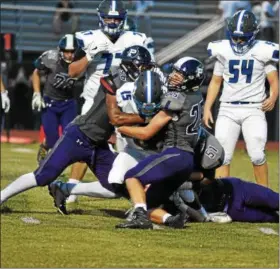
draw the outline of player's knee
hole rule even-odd
[[[260,150],[258,151],[249,152],[249,154],[251,161],[254,165],[261,165],[265,163],[266,161],[266,157],[263,151]]]
[[[51,183],[52,182],[59,176],[60,172],[58,172],[54,169],[40,169],[40,166],[34,173],[36,181],[38,186],[45,186]]]

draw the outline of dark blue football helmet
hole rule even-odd
[[[205,78],[204,69],[203,64],[198,60],[192,57],[183,57],[174,63],[172,67],[172,71],[169,75],[168,77],[167,84],[168,89],[178,91],[197,91]],[[173,79],[176,72],[179,72],[183,78],[181,83],[174,85],[174,83],[171,83]]]
[[[155,115],[159,111],[161,103],[161,98],[163,93],[162,88],[162,83],[159,74],[155,72],[147,70],[141,73],[137,79],[135,89],[133,93],[133,98],[138,110],[140,115],[144,117],[151,117]]]
[[[58,48],[60,52],[61,57],[65,62],[70,63],[73,61],[70,61],[64,57],[63,52],[69,51],[75,53],[79,46],[78,47],[78,42],[75,36],[76,35],[70,34],[66,34],[60,39],[58,44]]]
[[[155,65],[155,64],[152,60],[151,55],[147,48],[142,46],[135,45],[125,49],[122,54],[121,57],[122,60],[120,66],[129,78],[133,81],[135,81],[138,77],[141,71],[148,70],[152,69]]]
[[[249,51],[249,50],[255,43],[256,36],[259,31],[259,27],[255,15],[251,12],[246,10],[242,10],[235,13],[230,19],[228,23],[228,32],[230,44],[234,52],[239,55],[242,55]]]
[[[115,37],[120,35],[120,34],[124,29],[124,25],[127,15],[127,11],[122,1],[116,0],[103,0],[100,4],[98,8],[97,8],[99,20],[99,25],[103,31],[111,37]],[[112,23],[107,23],[103,20],[106,19],[115,19],[119,20],[119,23],[114,22]]]

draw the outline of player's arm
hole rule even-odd
[[[208,87],[206,101],[204,107],[203,120],[204,124],[209,128],[211,128],[209,121],[213,124],[214,123],[212,115],[211,109],[216,99],[220,89],[223,79],[222,75],[223,69],[223,65],[218,61],[216,61],[212,78]]]
[[[262,106],[262,110],[265,111],[271,111],[274,107],[278,97],[279,93],[279,85],[278,74],[277,70],[270,71],[272,72],[267,73],[267,77],[270,87],[270,93],[268,98],[263,102]]]
[[[35,68],[32,75],[32,82],[34,93],[37,92],[35,93],[40,93],[40,77],[39,70],[36,68]]]
[[[101,78],[100,82],[101,88],[106,94],[106,101],[107,111],[111,124],[115,126],[128,125],[141,124],[145,122],[145,120],[137,114],[123,113],[120,109],[117,102],[116,92],[118,87],[116,86],[114,82],[113,75],[111,74],[106,77]]]
[[[73,62],[69,65],[68,69],[68,73],[69,77],[74,78],[80,76],[86,69],[88,65],[91,61],[91,59],[89,56],[88,58],[86,54],[82,49],[78,49]]]
[[[32,107],[33,110],[37,109],[39,111],[43,108],[45,107],[41,94],[40,81],[40,77],[41,73],[47,73],[48,71],[48,69],[46,65],[45,64],[48,60],[48,52],[44,52],[35,62],[35,68],[32,75],[32,84],[33,88]]]
[[[111,124],[115,126],[127,125],[140,124],[144,123],[146,121],[142,118],[137,114],[135,114],[125,113],[121,111],[117,104],[116,95],[106,94],[106,99],[107,111]]]
[[[118,128],[118,131],[122,134],[138,139],[143,140],[148,140],[150,139],[164,127],[172,118],[167,111],[160,111],[153,117],[149,124],[143,127],[127,126],[122,126]]]

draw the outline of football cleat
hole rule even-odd
[[[40,144],[39,149],[37,155],[37,159],[38,165],[40,165],[42,161],[46,158],[48,151],[48,150],[44,144]]]
[[[208,214],[211,222],[218,223],[231,223],[232,221],[232,219],[227,213],[223,212],[217,212],[213,213],[210,213]]]
[[[132,219],[132,220],[119,224],[115,226],[116,228],[129,229],[153,229],[153,227],[152,222],[148,219],[147,215],[147,211],[142,208],[136,208],[133,214]]]
[[[64,215],[68,215],[68,213],[65,204],[66,198],[67,198],[62,191],[61,192],[60,185],[64,182],[56,181],[48,185],[49,193],[53,198],[54,200],[54,206],[60,214]]]
[[[181,229],[183,228],[185,223],[186,217],[184,214],[178,214],[174,216],[169,216],[166,220],[164,224],[169,227],[177,229]]]

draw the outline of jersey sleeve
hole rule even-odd
[[[213,74],[217,76],[222,76],[224,71],[224,65],[218,60],[216,60],[214,67]]]
[[[276,63],[272,62],[270,62],[266,64],[265,67],[265,73],[267,74],[273,71],[277,71],[277,68]]]
[[[161,109],[164,110],[173,111],[175,112],[180,111],[182,110],[185,99],[179,92],[170,91],[166,93],[162,99],[161,104]]]
[[[279,44],[273,43],[274,42],[263,41],[260,47],[258,47],[258,51],[257,55],[253,55],[257,58],[261,58],[259,60],[263,61],[266,65],[269,62],[273,62],[278,63],[279,61]]]
[[[45,52],[35,60],[34,64],[35,68],[36,68],[40,71],[46,72],[53,67],[56,63],[58,59],[58,52],[54,50],[50,50]]]
[[[226,40],[217,40],[219,41],[214,41],[209,43],[207,49],[208,57],[209,55],[210,59],[215,59],[219,60],[223,65],[224,62],[224,58],[223,54],[224,50],[223,47],[227,46],[226,42],[228,41]]]
[[[100,80],[100,84],[102,88],[103,91],[108,94],[112,95],[116,95],[117,88],[114,82],[114,80],[112,74],[108,74],[110,75],[101,78]]]
[[[94,42],[94,38],[95,34],[94,31],[83,31],[81,32],[76,32],[75,34],[76,40],[77,38],[78,45],[81,50],[83,50],[87,49],[89,45],[93,42]]]

